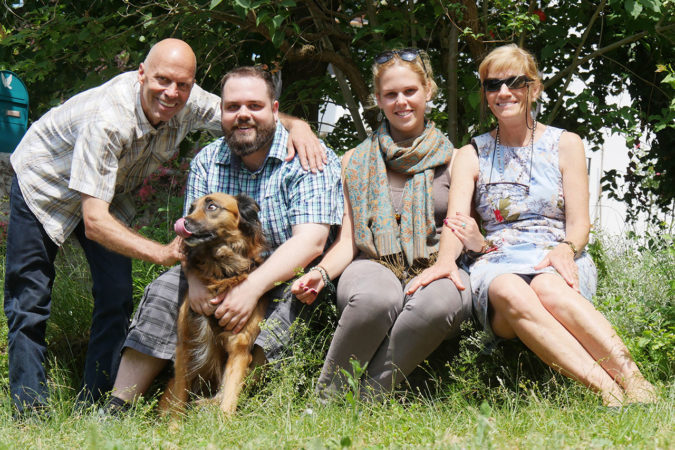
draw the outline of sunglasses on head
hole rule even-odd
[[[405,48],[407,49],[396,50],[392,50],[386,51],[375,56],[374,60],[376,64],[380,65],[385,63],[393,58],[397,55],[404,61],[411,62],[415,61],[420,55],[421,51],[415,48]],[[424,61],[420,58],[425,73],[426,75],[426,67]]]
[[[525,75],[520,75],[503,79],[489,78],[484,80],[482,84],[484,90],[490,92],[499,91],[503,83],[510,89],[520,89],[526,86],[528,83],[534,81]]]

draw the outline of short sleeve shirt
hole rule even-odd
[[[186,105],[170,120],[155,127],[148,121],[142,109],[137,71],[122,74],[99,86],[76,95],[61,105],[52,109],[32,125],[12,155],[11,160],[25,201],[56,245],[62,244],[82,218],[81,205],[81,194],[87,194],[110,203],[110,212],[128,225],[135,213],[130,193],[143,183],[144,179],[175,154],[181,141],[191,131],[199,129],[209,130],[218,135],[222,134],[220,120],[220,98],[194,85]]]
[[[201,196],[216,192],[223,192],[233,195],[244,193],[253,198],[260,206],[260,217],[269,246],[273,250],[292,237],[292,226],[307,223],[315,223],[333,225],[341,224],[343,211],[343,199],[339,160],[331,150],[327,149],[328,161],[323,171],[315,174],[305,171],[301,166],[298,157],[289,162],[284,161],[287,151],[288,131],[278,122],[273,141],[267,157],[262,166],[257,171],[250,171],[242,163],[240,158],[231,152],[225,140],[220,138],[202,149],[192,162],[185,197],[185,213],[187,213],[192,202]]]

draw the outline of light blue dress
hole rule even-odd
[[[550,272],[557,273],[552,266],[536,271],[533,267],[543,260],[547,253],[565,238],[565,215],[561,173],[559,167],[559,140],[564,130],[548,126],[541,137],[535,142],[534,147],[507,147],[501,144],[496,148],[494,138],[487,133],[474,138],[479,158],[479,176],[474,197],[474,204],[487,234],[486,239],[496,246],[496,250],[480,257],[469,267],[475,314],[487,332],[492,335],[488,317],[488,289],[494,277],[509,273],[527,275]],[[579,269],[581,295],[590,300],[595,293],[597,282],[597,272],[590,255],[584,252],[575,261]]]

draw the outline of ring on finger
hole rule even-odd
[[[461,223],[461,226],[463,229],[466,228],[466,223]]]

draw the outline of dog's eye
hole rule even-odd
[[[218,208],[218,207],[215,203],[211,203],[207,205],[207,210],[212,211],[217,210]]]

